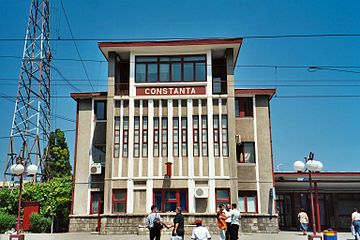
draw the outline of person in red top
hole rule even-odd
[[[220,230],[220,234],[219,239],[221,240],[225,240],[225,232],[227,228],[226,219],[230,216],[227,216],[224,212],[224,206],[225,205],[221,204],[219,206],[219,211],[217,213],[217,223]]]

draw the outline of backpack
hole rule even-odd
[[[160,216],[157,215],[159,214],[157,214],[153,222],[153,227],[158,230],[161,230],[163,227],[163,225],[160,221]]]

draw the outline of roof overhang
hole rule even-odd
[[[99,42],[98,45],[101,51],[107,60],[109,59],[109,52],[115,52],[119,54],[126,52],[132,52],[146,54],[159,54],[174,53],[195,52],[206,51],[212,49],[217,49],[232,48],[234,51],[234,57],[235,63],[238,56],[242,42],[242,38],[216,38],[212,39],[200,39],[180,40],[158,41],[145,41],[123,42]]]
[[[256,89],[235,89],[235,95],[268,95],[270,100],[276,92],[276,89],[272,88],[260,88]]]
[[[85,99],[89,99],[101,97],[107,97],[107,92],[83,92],[81,93],[71,93],[70,96],[75,100]]]
[[[312,180],[317,183],[319,191],[324,192],[354,192],[356,189],[356,192],[360,192],[360,172],[322,172],[320,173],[312,173]],[[274,174],[275,178],[275,185],[277,192],[304,192],[309,190],[309,173],[283,172],[277,172]]]

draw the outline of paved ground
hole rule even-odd
[[[134,240],[148,240],[148,235],[98,235],[87,233],[65,233],[63,234],[26,234],[25,240]],[[297,232],[282,232],[278,234],[240,234],[240,240],[307,240],[307,237],[302,235]],[[338,240],[350,240],[354,239],[350,233],[338,233]],[[0,240],[9,240],[8,236],[4,235],[0,235]],[[162,235],[162,240],[169,240],[171,236]],[[218,236],[213,236],[212,239],[214,240],[218,240]],[[190,240],[190,236],[185,236],[185,240]]]

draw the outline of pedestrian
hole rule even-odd
[[[221,204],[219,206],[219,211],[217,213],[217,223],[220,230],[219,240],[225,240],[225,232],[227,228],[226,221],[226,219],[230,216],[226,216],[226,214],[224,212],[224,206],[225,205]]]
[[[165,226],[166,228],[170,228],[163,222],[163,220],[158,212],[158,209],[156,205],[152,205],[154,206],[151,206],[151,213],[148,215],[147,220],[147,227],[149,230],[149,234],[150,240],[160,240],[161,236],[161,229]]]
[[[236,208],[237,208],[237,204],[235,203],[234,203],[230,206],[232,207],[231,216],[231,221],[230,240],[238,240],[238,234],[240,223],[241,214],[240,213]]]
[[[179,206],[175,209],[176,215],[173,221],[174,222],[173,226],[174,228],[172,232],[172,236],[178,236],[182,238],[180,239],[184,239],[184,232],[185,234],[184,227],[184,216],[182,214],[182,208]]]
[[[360,234],[360,214],[355,207],[353,210],[352,216],[351,214],[352,222],[353,227],[354,225],[355,235],[355,239],[358,239]]]
[[[231,217],[229,217],[225,220],[227,227],[225,233],[225,238],[226,240],[230,240],[231,230]],[[226,204],[224,211],[225,215],[227,216],[231,216],[231,206],[230,204]]]
[[[298,219],[300,223],[300,228],[302,231],[304,236],[305,235],[307,234],[308,225],[309,223],[309,219],[307,213],[306,213],[304,208],[301,208],[299,213],[298,214]]]
[[[211,239],[211,236],[207,228],[203,227],[202,224],[202,220],[200,219],[196,219],[195,222],[196,228],[194,228],[192,232],[191,239],[196,240],[207,240]]]

